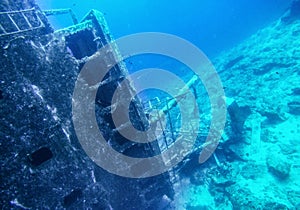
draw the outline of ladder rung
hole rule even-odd
[[[0,28],[4,33],[5,35],[7,33],[3,26],[2,26],[0,22]],[[0,36],[1,36],[1,35],[0,34]]]
[[[13,23],[14,27],[16,28],[18,32],[21,31],[19,27],[18,26],[9,13],[7,15],[12,23]]]
[[[21,13],[26,22],[31,29],[32,27],[32,26],[25,14],[23,12]]]
[[[0,36],[11,35],[18,34],[19,33],[31,31],[41,28],[45,26],[43,22],[40,18],[35,9],[36,8],[31,8],[33,9],[14,11],[4,12],[0,12],[0,15],[7,15],[11,23],[15,28],[16,30],[11,32],[7,32],[4,27],[0,24],[0,28],[3,32]],[[22,14],[22,15],[26,22],[28,26],[28,28],[26,29],[20,29],[20,28],[11,15],[13,14]],[[38,26],[34,27],[33,26],[30,22],[29,20],[24,13],[28,12],[32,12],[30,11],[34,11],[35,16],[37,21],[38,21]]]

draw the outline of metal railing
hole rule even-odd
[[[180,139],[179,133],[186,135],[192,134],[196,134],[199,136],[205,137],[207,134],[207,130],[194,130],[193,125],[193,121],[199,121],[199,119],[191,119],[190,124],[187,128],[183,129],[178,128],[178,124],[180,124],[180,113],[175,112],[171,113],[177,106],[178,101],[182,100],[183,96],[188,92],[186,87],[179,91],[179,94],[173,98],[160,99],[157,97],[144,102],[143,104],[145,112],[149,114],[153,114],[152,118],[148,118],[150,122],[154,122],[157,124],[156,129],[162,136],[157,136],[159,139],[159,144],[162,145],[161,150],[162,151],[166,150],[172,146],[178,138]],[[192,77],[192,79],[187,83],[187,87],[194,89],[194,85],[198,82],[196,77]]]
[[[75,25],[79,23],[77,18],[75,14],[72,10],[73,9],[68,8],[66,9],[57,9],[47,10],[43,10],[43,12],[45,15],[46,16],[50,16],[54,15],[53,16],[57,15],[70,14],[71,17],[74,25]]]

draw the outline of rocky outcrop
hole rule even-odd
[[[228,119],[223,138],[218,147],[215,152],[219,159],[219,165],[229,164],[228,170],[224,171],[221,167],[217,166],[216,161],[211,158],[211,164],[215,163],[216,168],[213,176],[210,174],[196,173],[192,178],[192,189],[203,189],[203,180],[209,181],[208,189],[214,201],[215,209],[298,209],[300,201],[299,190],[299,154],[300,150],[299,143],[300,136],[299,127],[299,100],[300,50],[298,42],[300,38],[299,0],[293,2],[288,13],[280,20],[273,23],[259,31],[232,49],[222,53],[213,60],[213,64],[218,71],[223,83],[225,95],[236,103],[228,103]],[[191,199],[190,206],[196,206],[196,202]],[[226,204],[226,208],[221,205]],[[247,110],[251,110],[250,114]]]
[[[278,178],[282,180],[282,179],[286,179],[289,175],[291,169],[291,165],[288,161],[281,157],[280,158],[278,154],[276,155],[269,155],[266,160],[266,162],[269,172],[271,173]]]

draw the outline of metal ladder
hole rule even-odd
[[[1,32],[0,33],[0,37],[21,33],[29,31],[31,31],[45,27],[44,23],[43,22],[40,18],[38,14],[39,11],[37,9],[33,8],[30,9],[15,11],[0,12],[0,19],[2,19],[1,17],[5,16],[8,17],[9,22],[10,26],[13,26],[15,30],[11,31],[7,31],[10,30],[4,27],[6,26],[3,26],[3,23],[0,23],[0,28]],[[25,21],[27,25],[27,28],[23,29],[20,28],[17,23],[13,16],[16,14],[20,14],[23,18]],[[32,22],[30,22],[30,21],[26,15],[26,14],[30,14],[35,19],[33,20],[37,22],[38,23],[34,24],[38,26],[34,26]]]

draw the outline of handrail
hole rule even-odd
[[[44,12],[45,16],[57,15],[68,14],[68,12],[71,16],[72,20],[74,24],[74,25],[78,24],[78,20],[75,14],[72,10],[71,8],[66,8],[68,9],[55,9],[47,10],[43,10],[43,14]]]

